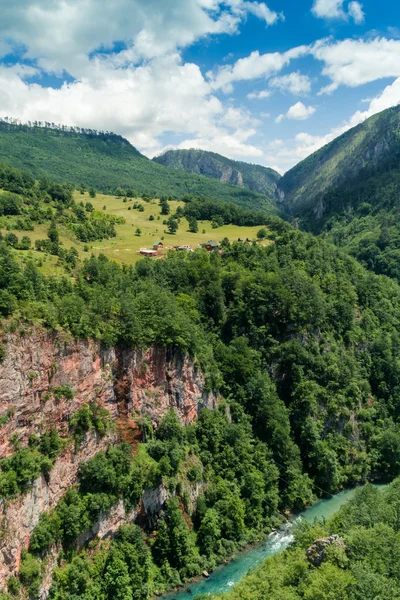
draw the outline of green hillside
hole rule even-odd
[[[186,194],[200,195],[233,202],[239,205],[276,212],[275,201],[249,190],[211,180],[202,176],[172,171],[150,160],[139,152],[125,139],[118,135],[90,130],[31,126],[11,124],[3,121],[0,124],[0,162],[4,162],[14,167],[29,171],[35,177],[47,176],[57,181],[66,181],[76,185],[92,186],[104,193],[113,193],[117,187],[132,188],[140,195],[147,193],[154,197],[165,195],[181,198]]]
[[[157,258],[163,258],[171,248],[187,245],[195,249],[211,239],[233,242],[239,238],[253,240],[260,245],[270,244],[267,233],[257,240],[259,229],[278,218],[262,212],[251,210],[229,203],[203,199],[160,201],[152,197],[135,198],[72,190],[68,184],[55,184],[48,179],[36,181],[25,172],[0,164],[0,237],[4,236],[8,245],[18,251],[22,259],[30,249],[43,253],[43,272],[57,274],[61,271],[56,265],[73,269],[79,260],[87,257],[88,250],[96,255],[102,254],[118,262],[133,264],[141,258],[140,249],[145,248],[151,249],[156,241],[164,242]]]
[[[383,195],[381,186],[391,182],[394,173],[399,172],[400,141],[400,105],[386,110],[371,117],[361,124],[348,131],[288,171],[279,182],[279,187],[285,196],[284,204],[292,214],[303,218],[306,226],[318,229],[330,216],[341,214],[355,208],[367,200],[377,206]],[[367,179],[383,176],[378,185],[367,183]]]
[[[225,183],[229,183],[261,193],[274,198],[281,175],[272,169],[258,165],[232,160],[216,153],[195,149],[187,150],[171,150],[166,152],[160,156],[153,159],[156,162],[165,166],[190,173],[203,175],[209,178],[218,180]]]
[[[384,274],[400,280],[400,223],[399,218],[400,196],[400,107],[394,107],[384,111],[344,134],[295,167],[282,178],[280,185],[285,194],[284,205],[298,221],[301,227],[322,235],[354,256],[367,268],[379,274]]]

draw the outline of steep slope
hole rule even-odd
[[[223,561],[244,544],[279,525],[280,510],[306,505],[323,489],[329,493],[377,474],[388,479],[399,474],[400,427],[397,398],[400,375],[400,287],[393,281],[370,273],[335,247],[271,217],[269,247],[241,243],[225,244],[222,252],[171,253],[163,260],[144,260],[134,268],[121,267],[102,256],[89,258],[67,278],[45,277],[40,271],[43,255],[15,250],[0,241],[0,310],[2,331],[0,346],[1,435],[0,492],[4,514],[0,544],[0,577],[18,573],[7,581],[9,591],[27,590],[19,598],[45,598],[50,586],[53,600],[128,598],[139,588],[143,599],[177,585]],[[119,443],[102,450],[114,432],[107,425],[116,421],[116,433],[135,447]],[[196,410],[209,403],[211,390],[219,390],[221,397],[218,410]],[[115,573],[123,573],[123,589],[114,590]],[[41,324],[45,330],[38,339],[33,332]],[[150,491],[156,502],[147,509]],[[18,537],[12,531],[19,522]],[[140,429],[143,443],[137,444]]]
[[[364,202],[370,202],[375,208],[386,194],[382,188],[399,180],[400,162],[400,105],[386,110],[369,118],[363,123],[351,129],[288,171],[280,181],[279,186],[285,197],[284,204],[291,213],[304,219],[306,226],[313,229],[321,228],[329,217],[342,214],[357,207]]]
[[[275,201],[263,195],[231,185],[225,185],[202,176],[173,171],[148,159],[139,152],[125,139],[118,135],[87,130],[19,125],[0,121],[0,161],[28,171],[35,177],[47,176],[57,181],[67,181],[75,185],[93,186],[98,190],[106,193],[113,192],[117,187],[132,188],[140,194],[149,193],[154,196],[171,195],[180,198],[187,194],[201,195],[232,202],[244,206],[276,212]]]
[[[280,186],[285,195],[284,205],[299,221],[302,227],[325,236],[328,240],[345,249],[369,269],[379,274],[384,274],[400,280],[400,225],[398,216],[400,180],[400,106],[385,110],[341,136],[295,167],[282,178]]]
[[[270,197],[274,197],[281,175],[272,169],[261,166],[262,165],[250,164],[245,162],[232,160],[216,153],[195,149],[187,150],[170,150],[152,160],[165,166],[190,173],[202,175],[226,183],[230,183],[260,193],[264,194]]]

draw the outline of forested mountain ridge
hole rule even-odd
[[[155,162],[174,169],[203,175],[209,178],[237,185],[266,195],[274,198],[281,175],[272,169],[258,165],[229,159],[217,153],[196,149],[190,149],[188,150],[170,150],[157,157],[153,158]]]
[[[163,195],[181,198],[187,194],[212,197],[216,200],[230,201],[242,206],[274,213],[278,212],[275,199],[249,190],[211,180],[204,176],[174,171],[152,161],[140,153],[125,139],[118,135],[77,128],[31,125],[24,125],[0,120],[0,161],[27,171],[36,178],[46,176],[58,182],[68,182],[75,186],[84,185],[105,193],[113,193],[117,187],[134,189],[139,195],[148,194],[157,197]]]
[[[347,211],[355,210],[360,204],[368,201],[376,205],[379,201],[379,194],[374,200],[375,185],[370,191],[367,179],[381,176],[383,182],[399,169],[400,141],[400,105],[385,110],[373,116],[340,136],[301,162],[286,173],[279,182],[279,188],[284,194],[284,205],[291,214],[301,218],[307,227],[317,230],[333,215],[342,215]]]
[[[321,235],[350,253],[369,269],[379,274],[385,274],[400,281],[400,222],[398,217],[400,204],[400,105],[383,111],[336,139],[285,174],[279,184],[284,196],[283,205],[300,227]]]

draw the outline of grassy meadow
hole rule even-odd
[[[256,239],[256,234],[261,226],[247,227],[228,225],[213,229],[210,221],[198,221],[198,233],[189,232],[188,223],[185,217],[181,219],[178,230],[175,234],[170,234],[163,222],[168,217],[160,214],[161,209],[157,198],[147,202],[140,199],[128,199],[125,203],[123,198],[98,193],[95,198],[90,198],[88,193],[75,192],[74,197],[77,202],[91,202],[95,209],[101,211],[105,210],[109,214],[121,216],[125,219],[125,223],[116,225],[117,236],[113,238],[92,242],[88,244],[78,241],[72,232],[62,225],[58,225],[61,241],[66,248],[75,247],[81,258],[87,257],[89,253],[98,254],[102,253],[112,259],[122,263],[133,264],[143,257],[138,253],[141,248],[151,249],[154,243],[160,240],[164,244],[164,253],[167,251],[165,247],[188,244],[194,249],[211,239],[220,242],[225,236],[232,242],[240,237],[244,239],[249,238]],[[48,224],[35,224],[34,231],[20,231],[12,230],[20,239],[25,235],[31,238],[33,247],[36,240],[47,238]],[[32,251],[43,257],[43,268],[50,274],[57,274],[57,257],[46,255]],[[176,201],[169,201],[172,215],[179,206],[184,206],[184,202]],[[143,212],[133,208],[134,203],[140,203],[144,208]],[[136,235],[136,229],[141,229],[141,235]],[[152,214],[155,220],[148,220]],[[266,239],[263,244],[271,243]],[[18,251],[24,255],[27,251]],[[7,232],[2,229],[3,234]]]

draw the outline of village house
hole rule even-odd
[[[205,243],[204,247],[205,247],[207,251],[210,251],[218,249],[219,245],[216,241],[212,240],[211,240],[206,243]]]
[[[140,250],[140,254],[144,256],[150,257],[157,256],[157,250],[144,248],[141,248]]]
[[[241,243],[244,241],[243,238],[239,237],[237,241]]]
[[[153,244],[153,250],[158,250],[163,249],[164,246],[162,242],[160,241],[158,241]]]
[[[246,242],[252,243],[250,242],[252,242],[252,238],[248,237],[246,238]]]

